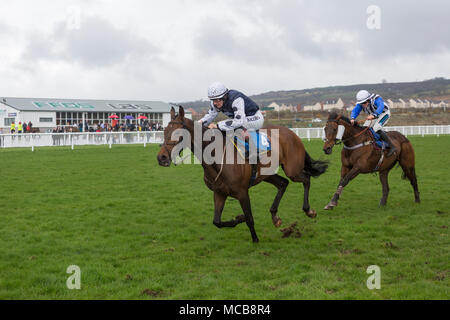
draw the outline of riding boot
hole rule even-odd
[[[393,154],[397,152],[397,150],[395,146],[392,143],[390,139],[386,133],[384,131],[380,130],[377,133],[381,136],[382,140],[386,142],[388,144],[388,148],[390,148],[389,152],[387,153],[387,157],[389,157]]]

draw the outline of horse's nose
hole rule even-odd
[[[164,166],[168,166],[169,164],[169,160],[167,156],[163,154],[162,155],[158,155],[157,158],[159,165]]]
[[[332,153],[332,148],[330,147],[325,148],[323,149],[325,154],[329,155],[330,154]]]
[[[157,157],[159,162],[166,162],[167,160],[167,156],[163,154],[162,155],[158,155],[158,157]]]

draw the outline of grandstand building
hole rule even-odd
[[[45,132],[50,131],[58,126],[72,126],[84,121],[91,125],[111,122],[110,116],[114,115],[118,116],[117,121],[125,123],[130,116],[134,118],[128,121],[136,123],[136,118],[140,116],[145,116],[150,123],[158,123],[165,128],[170,121],[170,110],[172,105],[168,103],[156,101],[101,100],[58,99],[36,98],[0,98],[0,130],[4,133],[9,133],[11,123],[15,122],[16,126],[19,122],[25,123],[32,122],[34,128],[39,128],[41,132]],[[186,118],[192,118],[192,112],[186,111]]]

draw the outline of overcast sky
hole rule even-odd
[[[448,22],[450,11],[450,1],[441,0],[415,1],[316,0],[312,1],[288,0],[130,0],[126,1],[104,0],[18,0],[12,1],[0,0],[0,80],[0,96],[138,100],[158,100],[173,102],[204,99],[210,82],[221,81],[227,86],[251,95],[270,91],[303,89],[333,85],[368,83],[413,81],[450,76],[450,38]]]

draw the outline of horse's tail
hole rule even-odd
[[[309,154],[305,151],[305,159],[304,172],[308,175],[314,177],[318,177],[324,173],[325,173],[328,167],[329,161],[314,160],[311,158]]]

